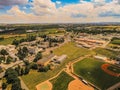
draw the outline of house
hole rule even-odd
[[[107,60],[107,57],[101,56],[94,56],[94,58],[101,60]]]
[[[59,64],[63,62],[67,57],[67,55],[60,55],[62,56],[57,57],[59,56],[55,56],[51,59],[51,63],[52,62]]]
[[[36,52],[34,47],[28,47],[28,52],[31,54],[35,54]]]
[[[25,32],[29,33],[36,32],[39,30],[28,30]]]
[[[48,63],[49,65],[49,63],[52,57],[53,59],[54,55],[55,54],[51,54],[47,57],[45,57],[41,59],[38,61],[37,62],[38,66],[46,66]]]

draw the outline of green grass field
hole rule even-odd
[[[43,83],[45,84],[41,85],[41,90],[49,90],[49,85],[47,83]]]
[[[61,70],[66,66],[64,65],[70,61],[74,60],[79,57],[85,55],[89,54],[93,54],[93,52],[83,48],[80,48],[76,47],[74,43],[70,42],[71,43],[68,43],[58,48],[53,51],[55,53],[53,54],[60,55],[64,54],[68,55],[68,58],[62,63],[61,64],[61,65],[54,69],[54,70],[43,73],[32,70],[31,69],[30,74],[23,76],[22,77],[22,78],[30,90],[35,90],[35,86],[40,83],[54,76]]]
[[[117,83],[120,81],[120,77],[116,77],[109,75],[106,73],[101,69],[101,65],[105,63],[103,62],[101,62],[92,58],[85,58],[87,59],[82,59],[84,60],[77,62],[79,63],[74,64],[74,70],[77,75],[79,75],[87,81],[88,81],[95,85],[101,89],[104,90]]]
[[[120,38],[113,37],[110,43],[112,44],[119,45],[120,45]]]
[[[119,56],[119,52],[117,52],[109,50],[102,48],[97,48],[93,50],[98,54],[111,58],[109,57],[113,57],[113,58],[117,56],[118,54]]]
[[[13,40],[15,39],[19,40],[26,37],[21,36],[17,37],[19,36],[15,37],[5,38],[4,40],[0,40],[0,45],[5,45],[12,44]]]
[[[53,85],[53,89],[51,90],[67,90],[68,89],[68,85],[73,79],[74,81],[74,78],[70,76],[65,72],[62,72],[58,77],[50,81]]]

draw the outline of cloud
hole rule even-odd
[[[60,3],[61,5],[61,1],[56,1],[55,3],[59,5]]]
[[[98,15],[101,17],[119,17],[120,19],[120,13],[115,13],[111,11],[107,11],[109,12],[101,13]]]
[[[24,10],[18,5],[13,5],[11,9],[9,10],[7,10],[7,14],[1,15],[0,16],[0,22],[12,22],[10,23],[16,22],[33,23],[49,23],[58,22],[56,23],[63,22],[95,22],[99,22],[120,21],[120,18],[118,18],[120,15],[120,4],[117,2],[120,0],[114,0],[110,2],[106,3],[106,1],[104,0],[92,0],[92,2],[88,2],[84,0],[80,0],[84,2],[80,3],[82,2],[75,4],[68,4],[58,8],[56,8],[56,2],[54,2],[53,2],[50,0],[35,0],[31,3],[30,4],[31,8],[27,8],[27,10],[29,9],[32,11],[28,13]],[[58,4],[59,3],[61,2],[57,2]],[[19,0],[15,0],[17,1]],[[24,9],[26,9],[25,7]]]
[[[26,13],[25,12],[20,10],[18,6],[15,6],[13,7],[9,10],[6,12],[10,15],[17,16],[22,15],[26,15]]]
[[[53,14],[56,9],[55,3],[54,3],[50,0],[36,0],[32,3],[33,7],[32,10],[34,14],[43,16],[44,15],[49,15]]]
[[[0,0],[0,6],[2,7],[15,5],[23,5],[28,3],[28,0]]]
[[[72,14],[71,17],[76,18],[86,18],[88,16],[81,14]]]

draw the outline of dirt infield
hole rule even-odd
[[[112,71],[108,70],[108,66],[109,68],[110,64],[103,64],[101,67],[103,71],[112,76],[120,77],[120,73],[116,73]]]
[[[68,86],[68,90],[93,90],[95,89],[91,87],[84,84],[82,81],[78,80],[73,80],[73,82],[72,80]]]
[[[52,90],[52,85],[49,81],[45,81],[47,82],[44,82],[40,84],[39,83],[36,87],[37,90]]]

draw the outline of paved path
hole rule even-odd
[[[21,85],[22,89],[29,90],[29,89],[24,82],[20,76],[19,78],[21,82]]]

